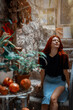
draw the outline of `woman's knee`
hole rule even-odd
[[[51,96],[51,100],[50,100],[52,104],[58,103],[57,102],[57,98],[55,96]]]

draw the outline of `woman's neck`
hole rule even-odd
[[[58,53],[58,49],[54,49],[56,48],[52,49],[51,50],[51,51],[49,55],[52,57],[53,57]]]

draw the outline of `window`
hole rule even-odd
[[[69,25],[73,24],[73,0],[58,0],[58,18],[57,19],[58,23],[57,21],[58,25]]]

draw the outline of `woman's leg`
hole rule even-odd
[[[48,110],[48,105],[46,104],[42,104],[41,106],[41,110]]]
[[[53,93],[51,97],[50,108],[50,110],[58,110],[58,102],[57,101],[62,92],[64,91],[65,87],[64,86],[60,86],[56,88]],[[45,110],[46,110],[46,109],[45,108]]]

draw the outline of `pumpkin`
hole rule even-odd
[[[29,89],[31,85],[31,81],[29,79],[25,78],[26,79],[21,80],[20,84],[21,86],[22,87],[26,89]]]
[[[8,93],[8,88],[4,86],[2,86],[0,90],[0,93],[3,95],[7,95]]]
[[[2,85],[0,85],[0,92],[1,94],[2,86]]]
[[[30,110],[27,108],[22,108],[22,110]]]
[[[19,85],[16,83],[11,83],[9,86],[9,90],[14,93],[18,92],[19,90]]]
[[[11,78],[7,77],[6,77],[3,82],[3,85],[8,86],[12,83],[13,83],[13,80]]]

